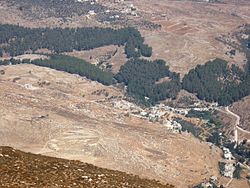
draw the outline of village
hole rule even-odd
[[[125,116],[131,116],[146,120],[150,122],[156,122],[161,124],[166,127],[169,131],[176,133],[180,133],[182,130],[182,126],[177,120],[176,122],[176,118],[183,118],[185,119],[188,114],[191,110],[201,112],[208,112],[214,110],[218,105],[217,103],[205,104],[201,102],[197,102],[193,104],[193,106],[178,108],[169,106],[169,105],[162,103],[160,103],[150,107],[143,107],[132,102],[131,102],[125,98],[113,97],[112,96],[101,100],[98,100],[95,102],[104,104],[113,108],[121,110]],[[99,91],[92,94],[104,95],[109,96],[109,93],[108,93],[104,91]],[[193,122],[197,123],[201,121],[196,118],[191,118]]]
[[[201,112],[206,112],[213,111],[218,109],[218,104],[216,103],[205,104],[200,101],[193,104],[193,105],[186,108],[175,108],[167,105],[163,103],[157,104],[154,106],[146,108],[143,108],[135,104],[124,99],[118,98],[112,98],[110,99],[106,99],[105,104],[113,107],[113,108],[122,110],[126,116],[133,116],[139,118],[144,119],[151,122],[156,122],[161,124],[166,127],[166,129],[170,131],[175,134],[178,134],[184,131],[185,132],[181,124],[177,120],[176,122],[176,117],[181,118],[185,118],[191,110]],[[246,164],[242,164],[238,162],[232,153],[229,148],[223,146],[223,142],[221,146],[222,154],[222,159],[219,164],[220,171],[221,175],[227,178],[230,178],[230,183],[234,177],[235,178],[237,172],[237,168],[250,168]],[[212,176],[209,180],[204,181],[201,185],[203,187],[213,187],[213,185],[218,185],[218,181],[216,176]],[[220,139],[222,140],[223,135],[219,132]],[[233,138],[229,138],[230,142],[234,142]],[[105,101],[98,101],[102,103]],[[209,143],[213,146],[215,144]]]
[[[127,100],[126,98],[114,96],[106,90],[96,90],[90,94],[93,95],[104,96],[104,98],[95,101],[96,103],[103,104],[107,107],[108,106],[112,108],[116,109],[120,112],[122,112],[124,116],[140,118],[146,120],[150,122],[156,122],[166,127],[166,129],[175,134],[179,134],[184,131],[182,125],[175,118],[185,118],[191,110],[201,112],[205,112],[212,111],[218,108],[218,104],[214,103],[208,104],[202,103],[202,101],[196,102],[192,105],[186,108],[177,108],[169,106],[163,103],[157,104],[155,106],[147,107],[143,107],[136,104]],[[222,146],[221,149],[223,153],[222,154],[223,159],[219,163],[220,172],[222,176],[232,179],[235,178],[235,172],[238,165],[245,165],[240,163],[239,163],[233,155],[229,148]],[[200,186],[207,187],[211,187],[215,184],[217,184],[217,176],[213,176],[208,180],[204,181]],[[38,89],[38,88],[29,83],[28,84],[20,85],[21,86],[28,90],[34,90]],[[74,75],[78,78],[81,78],[77,75]],[[215,144],[210,143],[212,147]],[[246,165],[245,166],[246,168],[250,168]],[[219,135],[222,136],[221,132]],[[44,84],[49,84],[44,82]]]
[[[120,6],[116,8],[118,11],[113,10],[109,9],[107,9],[104,11],[104,15],[106,15],[106,19],[110,19],[109,20],[110,21],[115,20],[120,18],[121,16],[121,14],[131,15],[133,16],[137,16],[137,8],[132,4],[122,4],[122,9]],[[89,5],[93,5],[98,4],[98,0],[76,0],[76,2],[82,3],[86,3],[87,2],[91,4]],[[97,13],[94,9],[92,10],[90,9],[87,15],[88,19],[89,18],[92,16],[98,15],[97,14]],[[114,0],[114,2],[113,3],[117,5],[121,5],[121,3],[124,3],[124,0]],[[108,14],[108,18],[107,16]]]

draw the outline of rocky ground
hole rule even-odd
[[[53,0],[48,3],[26,0],[21,2],[14,0],[8,1],[4,0],[0,2],[0,23],[18,24],[23,26],[32,27],[91,27],[95,26],[110,27],[133,26],[139,28],[148,44],[153,47],[153,54],[152,59],[161,58],[165,59],[171,70],[179,73],[183,76],[198,64],[203,64],[214,58],[222,58],[226,60],[231,64],[236,64],[243,68],[245,61],[245,55],[237,49],[234,57],[227,54],[232,48],[224,42],[220,41],[228,34],[237,31],[238,27],[250,22],[249,8],[250,4],[249,0],[235,1],[226,0],[221,3],[209,3],[202,1],[183,1],[161,0],[156,2],[152,0],[146,0],[126,1],[118,3],[114,3],[114,1],[105,0],[99,1],[92,6],[89,2],[83,4],[74,2],[67,6],[69,2],[73,2],[73,0],[63,1]],[[102,14],[106,10],[119,13],[123,12],[133,4],[137,16],[133,16],[129,14],[125,14],[117,24],[115,21],[107,21],[103,22],[98,19],[99,12]],[[124,54],[119,52],[115,61],[119,61],[118,65],[123,64],[124,60]],[[90,10],[96,10],[97,16],[88,16],[88,11],[85,11],[86,7]],[[161,26],[154,29],[145,27],[145,23],[154,24]],[[51,3],[56,9],[48,7]],[[86,56],[81,54],[72,54],[79,56]],[[75,9],[75,15],[71,12]],[[118,72],[116,66],[114,72]],[[121,64],[119,59],[122,59]]]
[[[241,119],[240,126],[244,129],[250,132],[250,104],[249,106],[250,102],[250,96],[246,97],[239,101],[234,103],[232,106],[232,108],[233,112],[239,115]]]
[[[119,89],[102,85],[77,76],[45,68],[29,65],[14,65],[12,66],[1,66],[0,85],[0,138],[0,145],[8,145],[24,151],[69,159],[75,159],[102,167],[131,173],[152,179],[157,179],[164,183],[171,183],[178,187],[184,187],[198,183],[212,175],[219,176],[218,163],[221,157],[221,151],[215,147],[211,147],[208,143],[202,142],[191,135],[187,133],[172,133],[163,126],[157,123],[152,123],[142,119],[132,116],[128,116],[122,109],[117,109],[100,101],[110,98],[118,100],[123,97],[123,93]]]
[[[154,31],[143,31],[144,36],[148,44],[153,47],[153,59],[158,58],[162,58],[166,60],[171,70],[178,72],[182,76],[197,65],[206,63],[209,59],[220,58],[227,60],[231,64],[236,64],[241,67],[245,64],[245,54],[237,51],[235,56],[231,57],[226,54],[230,49],[231,47],[217,40],[218,37],[223,36],[235,31],[241,25],[249,23],[250,17],[247,7],[249,7],[249,0],[242,4],[240,3],[237,4],[230,1],[226,1],[223,3],[210,3],[190,1],[165,1],[161,0],[156,2],[152,0],[147,0],[143,1],[139,0],[133,2],[145,15],[144,17],[162,26],[160,30]]]
[[[8,147],[0,147],[0,187],[67,187],[105,188],[115,187],[138,188],[142,187],[147,188],[170,188],[174,186],[170,185],[165,185],[161,184],[157,181],[153,180],[142,179],[137,176],[132,175],[117,171],[115,171],[97,167],[90,164],[79,162],[81,161],[73,161],[49,157],[27,153]]]
[[[31,65],[0,66],[0,145],[8,145],[29,152],[56,157],[79,160],[103,167],[135,174],[152,179],[157,179],[164,183],[170,183],[178,187],[185,187],[196,184],[213,175],[220,177],[218,169],[218,162],[221,157],[221,153],[219,149],[197,139],[188,133],[177,134],[171,133],[158,123],[153,123],[128,115],[121,109],[116,109],[112,106],[101,102],[108,99],[119,100],[124,97],[123,91],[113,87],[107,87],[77,76]],[[126,20],[118,24],[99,21],[97,16],[89,16],[87,9],[77,15],[64,8],[60,3],[56,5],[59,15],[42,2],[33,8],[26,3],[38,3],[31,0],[19,1],[13,0],[9,1],[3,0],[0,4],[0,23],[18,24],[23,26],[32,27],[91,27],[95,26],[112,27],[130,25],[138,27],[145,38],[146,43],[153,47],[153,54],[152,59],[161,58],[165,59],[171,70],[178,72],[182,76],[198,64],[203,64],[213,58],[218,57],[243,67],[245,63],[245,55],[236,49],[236,56],[230,56],[226,53],[233,48],[225,42],[235,40],[228,34],[237,31],[239,26],[248,23],[250,19],[248,0],[235,1],[231,0],[226,0],[221,3],[209,3],[197,1],[147,0],[124,1],[123,3],[114,3],[108,0],[101,0],[97,1],[106,9],[98,9],[99,5],[95,5],[97,13],[108,9],[120,12],[132,3],[136,7],[137,16],[127,15]],[[91,56],[94,60],[104,56],[111,51],[117,53],[107,62],[112,65],[112,71],[116,73],[126,61],[123,47],[110,46],[83,52],[74,52],[69,54],[89,61]],[[231,109],[241,117],[243,128],[248,129],[249,125],[249,97],[234,104]],[[228,133],[232,132],[232,118],[224,115]],[[144,21],[150,21],[145,25],[153,23],[162,27],[153,29],[140,24]],[[75,3],[68,7],[74,10]],[[58,0],[51,0],[50,2],[58,2]],[[78,11],[83,11],[79,5]],[[222,183],[227,183],[227,179]]]

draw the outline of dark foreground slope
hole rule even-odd
[[[141,179],[137,176],[127,174],[122,172],[99,168],[95,166],[77,161],[73,161],[27,153],[8,147],[0,147],[0,187],[89,187],[87,188],[94,187],[140,187],[169,188],[174,186],[167,185],[163,185],[156,181],[152,180]]]

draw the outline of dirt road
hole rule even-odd
[[[239,130],[245,133],[250,134],[250,131],[244,130],[243,128],[239,127],[240,123],[240,116],[230,111],[228,105],[226,108],[225,106],[226,113],[227,113],[235,117],[236,119],[234,130],[234,138],[237,144],[238,142],[238,130]]]

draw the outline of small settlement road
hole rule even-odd
[[[228,106],[226,107],[225,108],[226,112],[231,115],[235,117],[236,118],[235,129],[234,127],[235,132],[235,136],[234,136],[235,138],[236,144],[238,140],[238,130],[239,130],[245,133],[250,134],[250,131],[244,130],[243,128],[239,127],[240,123],[240,116],[230,111]]]
[[[238,141],[238,127],[240,123],[240,116],[239,116],[236,114],[230,111],[228,106],[226,107],[225,108],[226,112],[231,115],[235,117],[236,119],[235,125],[234,128],[234,140],[236,143],[237,145]]]

